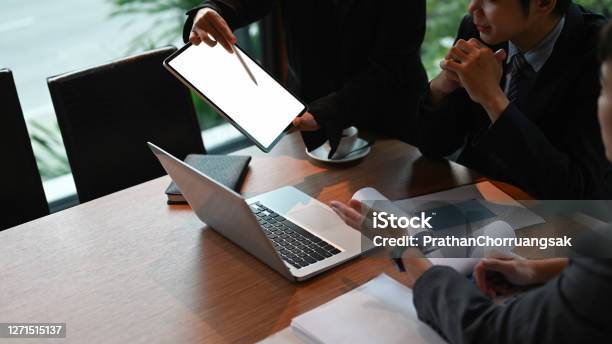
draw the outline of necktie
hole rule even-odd
[[[524,57],[522,53],[516,53],[512,59],[511,65],[510,80],[507,91],[507,95],[510,102],[518,102],[519,98],[519,86],[521,81],[527,74],[531,67]]]

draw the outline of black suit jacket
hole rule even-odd
[[[444,105],[438,109],[428,107],[426,95],[421,103],[419,114],[419,148],[424,155],[436,157],[448,156],[463,146],[458,162],[490,176],[517,185],[537,198],[546,199],[604,199],[610,196],[610,166],[605,157],[597,115],[597,99],[600,91],[599,64],[596,55],[599,32],[605,21],[602,16],[587,12],[578,6],[572,5],[566,14],[566,23],[550,57],[532,82],[521,84],[521,96],[518,104],[512,103],[492,126],[483,106],[471,101],[465,90],[460,89],[449,95]],[[461,24],[457,38],[467,39],[480,37],[469,15]],[[507,42],[492,49],[507,48]]]
[[[289,83],[297,95],[308,104],[309,109],[323,129],[315,133],[305,133],[304,138],[309,149],[314,149],[330,138],[333,143],[338,141],[343,128],[352,125],[372,130],[416,144],[415,123],[419,99],[428,80],[420,59],[420,48],[425,32],[425,0],[402,1],[346,0],[302,0],[297,1],[280,1],[286,37],[291,79]],[[234,30],[259,19],[269,12],[277,0],[207,0],[200,6],[189,11],[183,38],[187,40],[196,10],[203,7],[215,8]]]
[[[577,255],[570,261],[570,265],[562,271],[560,275],[544,285],[531,290],[506,304],[496,304],[488,297],[471,281],[449,267],[436,266],[428,270],[416,281],[413,292],[415,305],[419,318],[441,333],[451,343],[480,343],[493,344],[497,343],[546,344],[575,343],[611,343],[612,336],[612,259],[588,258],[586,256],[609,257],[612,244],[612,227],[598,232],[589,232],[574,248]]]

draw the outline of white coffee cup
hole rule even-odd
[[[343,130],[341,139],[337,148],[331,159],[341,159],[345,157],[357,148],[358,141],[358,129],[352,126]]]

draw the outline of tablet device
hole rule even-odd
[[[165,67],[176,77],[201,97],[221,115],[265,152],[269,152],[282,137],[287,126],[291,124],[292,120],[306,111],[306,106],[286,89],[247,54],[237,46],[234,46],[234,53],[230,54],[219,44],[212,48],[203,43],[196,46],[189,43],[163,61]]]

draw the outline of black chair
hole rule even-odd
[[[30,140],[11,71],[7,69],[0,69],[0,147],[2,147],[2,163],[0,169],[0,231],[46,215],[49,211],[41,179],[34,156]]]
[[[52,77],[47,80],[80,202],[85,202],[166,174],[145,143],[151,141],[181,159],[192,153],[204,154],[205,151],[190,92],[162,66],[162,61],[177,49],[173,47],[166,47],[122,59],[93,68]]]

